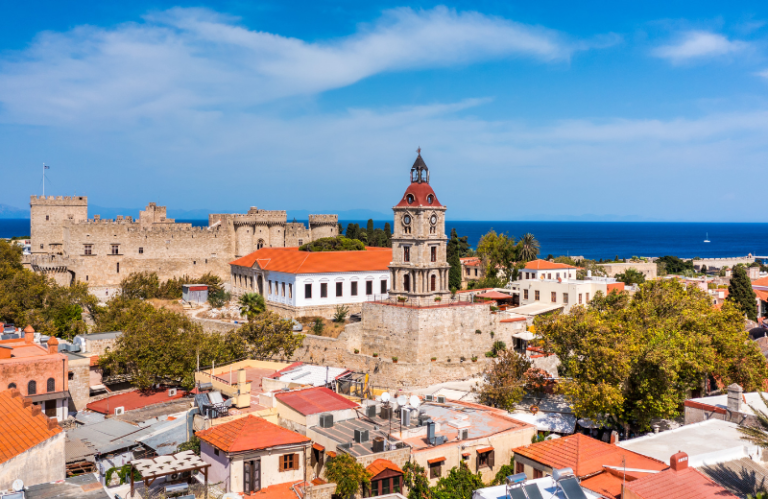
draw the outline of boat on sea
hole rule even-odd
[[[708,233],[706,233],[706,236],[704,241],[702,242],[706,243],[710,243],[710,240],[708,238]]]

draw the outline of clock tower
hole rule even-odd
[[[410,172],[410,183],[399,203],[393,207],[394,221],[392,240],[393,259],[390,268],[392,279],[389,294],[394,300],[405,296],[407,304],[422,306],[436,305],[450,298],[450,291],[448,287],[450,266],[447,262],[446,250],[445,217],[446,207],[441,205],[429,183],[430,173],[419,152]]]

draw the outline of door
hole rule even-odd
[[[243,478],[244,476],[243,492],[248,493],[258,492],[261,488],[260,480],[261,476],[260,467],[260,460],[250,460],[248,461],[244,461],[244,471]]]
[[[57,416],[57,405],[56,400],[48,400],[44,402],[44,412],[47,417],[52,418]]]

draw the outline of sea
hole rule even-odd
[[[593,259],[629,258],[633,256],[649,257],[671,255],[683,258],[719,258],[751,255],[768,257],[768,223],[681,223],[643,222],[594,222],[446,221],[447,232],[454,227],[460,236],[467,236],[471,246],[475,248],[481,236],[491,230],[518,238],[528,232],[533,233],[540,243],[540,256],[545,257],[551,255],[582,256]],[[0,219],[0,238],[29,235],[31,222],[27,219]],[[364,228],[368,220],[340,220],[344,228],[350,223],[357,223]],[[208,220],[176,220],[199,226],[207,226]],[[374,221],[375,227],[383,228],[387,220]]]

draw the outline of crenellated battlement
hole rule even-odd
[[[30,200],[30,205],[33,206],[88,206],[87,196],[43,196],[31,195]]]
[[[338,215],[330,215],[326,214],[324,215],[309,215],[309,222],[310,226],[321,225],[334,225],[338,224]]]

